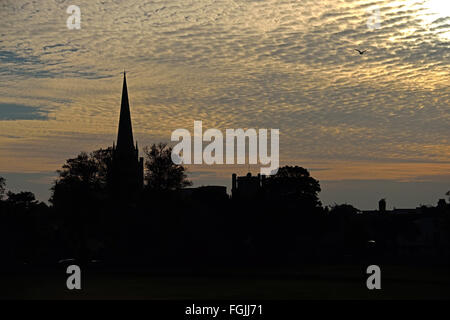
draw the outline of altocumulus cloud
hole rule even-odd
[[[0,134],[18,135],[42,140],[36,146],[45,145],[45,140],[60,141],[76,132],[90,148],[89,136],[98,137],[98,144],[110,144],[115,135],[120,89],[120,73],[124,67],[129,71],[129,87],[134,125],[137,135],[169,139],[171,131],[179,127],[190,128],[193,120],[203,120],[206,126],[220,129],[244,127],[281,128],[281,160],[313,164],[326,159],[325,167],[331,169],[318,172],[325,179],[335,167],[334,161],[379,161],[448,163],[450,152],[448,137],[450,121],[449,69],[450,53],[449,12],[442,11],[447,0],[359,1],[337,0],[322,1],[310,0],[178,0],[130,1],[108,0],[100,2],[81,0],[76,3],[81,9],[81,30],[66,29],[67,8],[73,1],[42,1],[5,0],[0,2],[0,52],[1,66],[0,95],[16,105],[33,105],[37,98],[40,104],[50,107],[34,111],[51,110],[53,118],[45,122],[45,127],[38,121],[23,126],[19,121],[3,124]],[[369,29],[366,24],[372,6],[378,6],[381,20],[379,29]],[[369,49],[366,55],[359,56],[353,48]],[[60,143],[64,155],[70,146]]]

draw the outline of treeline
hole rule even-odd
[[[64,259],[76,259],[80,263],[89,264],[95,262],[113,266],[123,265],[157,267],[196,268],[214,266],[288,266],[309,263],[355,262],[370,259],[402,260],[398,239],[402,237],[413,243],[421,237],[421,232],[410,216],[401,217],[385,214],[365,215],[349,204],[323,207],[319,199],[320,185],[305,168],[287,166],[279,169],[277,174],[266,179],[264,188],[251,198],[232,198],[209,192],[199,187],[187,195],[182,189],[192,184],[187,178],[186,169],[170,160],[171,148],[164,143],[145,148],[145,186],[134,203],[118,203],[110,191],[112,148],[81,154],[65,162],[53,184],[50,206],[36,200],[31,192],[6,192],[5,179],[0,179],[0,248],[3,265],[54,265]],[[444,233],[450,234],[450,212],[447,202],[437,207],[423,208],[423,215],[437,220]],[[438,262],[448,262],[449,248],[436,241],[435,246],[441,246],[436,258]]]

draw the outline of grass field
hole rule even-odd
[[[258,300],[299,299],[450,299],[450,269],[443,267],[417,267],[381,266],[381,290],[368,290],[366,286],[367,276],[363,268],[352,266],[309,266],[296,270],[269,270],[255,274],[250,270],[227,272],[223,271],[209,276],[188,276],[184,275],[172,276],[157,276],[151,273],[111,273],[91,272],[87,271],[82,273],[82,290],[69,291],[66,287],[66,275],[63,269],[58,274],[38,273],[23,275],[12,275],[2,274],[2,299],[147,299],[158,300],[189,299],[254,299]]]

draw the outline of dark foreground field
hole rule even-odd
[[[450,273],[448,267],[419,267],[381,266],[382,273],[381,290],[368,290],[366,286],[367,276],[363,268],[354,266],[310,266],[292,270],[271,270],[255,273],[250,270],[229,271],[222,270],[211,273],[207,276],[179,274],[173,275],[151,272],[118,272],[82,271],[82,290],[69,291],[66,287],[66,275],[64,269],[57,272],[38,272],[21,274],[2,273],[0,277],[2,285],[0,297],[4,299],[151,299],[155,300],[190,299],[253,299],[257,300],[278,299],[440,299],[450,299]]]

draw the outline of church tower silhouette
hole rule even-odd
[[[139,158],[138,144],[134,145],[131,117],[126,78],[126,74],[124,71],[122,95],[118,131],[117,140],[117,144],[113,146],[112,173],[113,194],[115,199],[123,203],[127,203],[135,201],[139,193],[143,187],[143,157]]]

